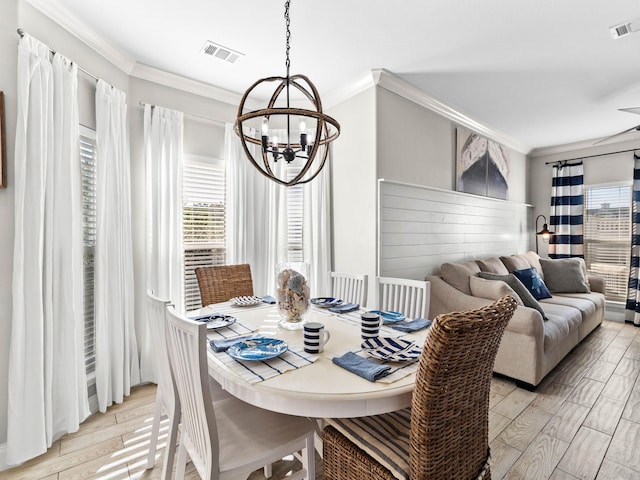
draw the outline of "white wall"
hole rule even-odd
[[[370,279],[375,278],[376,240],[376,180],[377,176],[376,165],[375,120],[375,91],[372,87],[333,108],[328,114],[337,119],[341,126],[341,134],[332,147],[332,173],[334,270],[339,271],[368,274]],[[371,299],[371,280],[369,295]]]
[[[0,68],[0,90],[4,92],[5,100],[5,122],[7,146],[7,171],[8,187],[0,190],[0,351],[0,444],[4,444],[6,440],[7,420],[7,385],[9,342],[11,327],[12,303],[11,299],[12,279],[14,220],[14,194],[13,177],[14,167],[13,163],[16,115],[16,78],[17,56],[18,0],[1,0],[0,5],[0,59],[2,59],[2,68]],[[4,457],[0,451],[0,467]]]
[[[378,263],[377,208],[377,182],[378,178],[450,191],[455,190],[455,133],[456,123],[434,111],[397,93],[377,85],[331,109],[331,114],[342,124],[341,134],[334,146],[333,194],[334,206],[334,270],[369,274],[370,279],[369,298],[375,300],[374,283],[380,267]],[[527,199],[527,162],[524,153],[509,149],[511,162],[510,189],[510,201],[525,204]],[[432,273],[427,268],[421,276],[414,267],[411,277],[417,278]],[[513,218],[514,228],[522,230],[521,220]]]
[[[455,132],[457,124],[437,113],[383,88],[376,88],[377,110],[377,152],[378,176],[381,178],[448,190],[455,190],[455,173],[456,169],[455,156]],[[527,203],[526,155],[513,149],[508,149],[510,154],[509,201]]]

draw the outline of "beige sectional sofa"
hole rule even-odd
[[[522,254],[479,260],[457,264],[445,262],[440,269],[440,275],[427,277],[431,284],[430,318],[442,313],[475,309],[487,305],[506,293],[515,294],[520,304],[506,329],[495,361],[494,372],[513,378],[521,387],[532,389],[581,341],[603,321],[605,308],[604,283],[602,278],[588,275],[582,259],[551,260],[541,259],[534,251]],[[522,283],[513,281],[514,275],[508,275],[517,269],[519,274],[533,266],[544,282],[548,286],[552,296],[538,301],[529,296],[529,292],[522,292]]]

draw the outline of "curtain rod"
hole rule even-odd
[[[184,115],[200,120],[209,122],[216,123],[223,125],[227,125],[225,124],[229,122],[226,122],[219,120],[200,116],[184,112],[183,113]],[[139,104],[142,108],[148,104],[143,101],[139,101]],[[151,108],[153,108],[157,105],[149,104]]]
[[[599,154],[592,155],[563,160],[556,161],[550,162],[545,162],[545,165],[554,164],[565,164],[568,162],[576,160],[580,160],[597,157],[617,154],[621,153],[634,152],[639,149],[628,149],[614,152]]]
[[[78,65],[77,63],[72,61],[72,63],[74,63],[78,69],[80,71],[97,81],[100,79],[95,75],[86,70]],[[18,35],[22,38],[24,37],[25,33],[23,29],[18,27],[17,31]],[[57,52],[49,47],[49,50],[51,54],[55,54]]]

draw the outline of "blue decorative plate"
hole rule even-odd
[[[237,360],[249,361],[265,360],[276,357],[287,351],[288,345],[285,341],[278,339],[265,337],[243,341],[232,345],[227,351],[230,356]]]
[[[343,300],[330,297],[316,297],[318,298],[313,298],[309,301],[314,305],[323,308],[327,308],[334,307],[338,305],[342,304]]]
[[[389,324],[396,323],[402,321],[406,319],[405,315],[399,312],[389,311],[373,310],[369,312],[371,313],[379,315],[383,318],[383,324]]]
[[[384,337],[369,338],[361,344],[361,347],[366,354],[372,357],[388,361],[405,361],[414,359],[420,357],[421,350],[414,342],[398,338]]]
[[[207,330],[213,330],[221,328],[226,327],[235,323],[236,319],[235,317],[229,315],[225,315],[217,313],[207,314],[190,318],[193,320],[200,323],[207,323]]]

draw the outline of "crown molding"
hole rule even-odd
[[[371,71],[375,84],[387,90],[397,94],[415,103],[433,111],[454,122],[466,127],[525,155],[531,151],[531,148],[523,144],[511,137],[478,122],[432,97],[417,87],[396,75],[385,69],[375,69]]]
[[[593,139],[572,143],[533,149],[530,154],[531,158],[543,157],[568,153],[574,153],[583,150],[605,151],[632,148],[637,148],[639,140],[631,138],[624,140],[622,138],[616,142],[603,143],[598,145],[593,144],[602,138]]]
[[[128,75],[138,78],[235,105],[240,102],[242,95],[216,86],[188,78],[139,63],[121,50],[115,47],[77,18],[74,14],[54,0],[24,0],[76,37]],[[510,137],[478,122],[437,100],[398,76],[385,69],[373,69],[351,83],[325,94],[325,107],[334,106],[360,93],[373,86],[378,86],[397,94],[442,116],[494,140],[512,149],[527,155],[531,149]]]
[[[61,5],[55,0],[24,0],[29,4],[83,42],[95,51],[129,75],[136,64],[135,60],[114,46],[87,26],[70,11]]]
[[[326,107],[331,107],[337,105],[374,86],[375,86],[375,81],[372,70],[362,75],[354,81],[339,88],[323,94],[324,99],[322,104]]]
[[[130,74],[130,76],[149,81],[190,93],[198,95],[234,105],[238,105],[241,101],[242,95],[210,84],[191,79],[142,64],[137,63]]]

